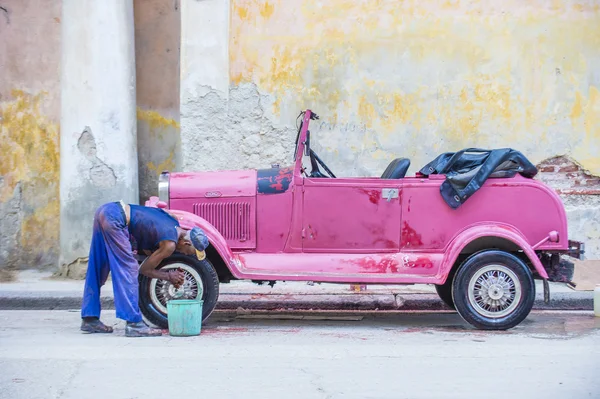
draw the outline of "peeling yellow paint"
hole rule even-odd
[[[21,205],[25,212],[21,228],[21,242],[25,251],[40,254],[55,247],[57,243],[59,228],[56,221],[59,216],[59,164],[60,160],[59,147],[59,126],[40,112],[40,105],[46,94],[42,92],[32,96],[20,90],[12,90],[11,95],[13,100],[0,103],[0,174],[5,181],[0,192],[0,201],[4,202],[11,198],[17,184],[21,183]]]
[[[170,127],[177,129],[180,129],[180,124],[175,120],[170,118],[166,118],[159,114],[158,112],[150,110],[144,110],[138,107],[137,110],[137,119],[143,121],[147,122],[151,130]]]
[[[34,96],[29,95],[19,90],[12,90],[11,94],[16,100],[0,104],[0,120],[1,124],[0,139],[0,173],[4,178],[5,182],[0,195],[0,200],[5,201],[12,193],[18,182],[54,183],[58,181],[59,171],[58,126],[39,112],[40,102],[45,93],[40,93]]]
[[[171,151],[168,157],[164,161],[157,165],[152,162],[147,163],[147,166],[148,170],[154,171],[158,177],[163,171],[167,170],[171,171],[175,169],[174,155],[174,151]]]

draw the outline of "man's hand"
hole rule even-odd
[[[185,273],[178,269],[175,270],[168,270],[168,276],[167,280],[170,282],[177,288],[183,284],[185,280]]]

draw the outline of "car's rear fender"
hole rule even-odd
[[[460,232],[451,242],[447,248],[445,256],[440,269],[440,284],[445,282],[461,253],[465,253],[465,249],[469,251],[476,252],[479,250],[486,249],[477,244],[478,241],[483,243],[483,239],[489,239],[490,242],[499,244],[500,249],[511,250],[522,250],[535,270],[542,278],[547,279],[548,275],[541,262],[536,254],[534,249],[517,229],[511,226],[502,224],[489,224],[485,223],[472,226]],[[499,247],[496,245],[491,245],[491,247]]]

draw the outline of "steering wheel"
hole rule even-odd
[[[333,173],[318,156],[311,148],[310,153],[311,168],[312,168],[311,172],[310,177],[327,178],[331,177],[332,178],[337,178]],[[319,164],[322,166],[329,176],[324,175],[319,168]]]

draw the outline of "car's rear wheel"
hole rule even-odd
[[[439,285],[435,285],[436,292],[440,298],[446,305],[452,309],[456,309],[454,303],[452,296],[452,287],[454,278],[456,274],[457,267],[454,267],[448,275],[446,280],[444,284]]]
[[[194,299],[201,297],[203,301],[202,316],[203,320],[207,319],[215,308],[219,293],[219,281],[217,273],[208,259],[200,260],[189,256],[177,254],[164,260],[157,268],[162,270],[181,269],[185,274],[185,283],[177,289],[168,281],[148,277],[140,274],[139,282],[140,310],[147,320],[161,328],[168,328],[167,301],[174,299]]]
[[[439,285],[435,285],[435,288],[437,293],[440,298],[446,305],[452,309],[456,309],[452,298],[452,283],[451,279],[448,279],[445,284]]]
[[[531,311],[535,298],[535,285],[531,271],[519,258],[507,252],[496,250],[477,252],[460,265],[452,284],[452,298],[457,311],[464,320],[479,329],[494,330],[503,330],[511,328],[517,325],[525,319]]]

